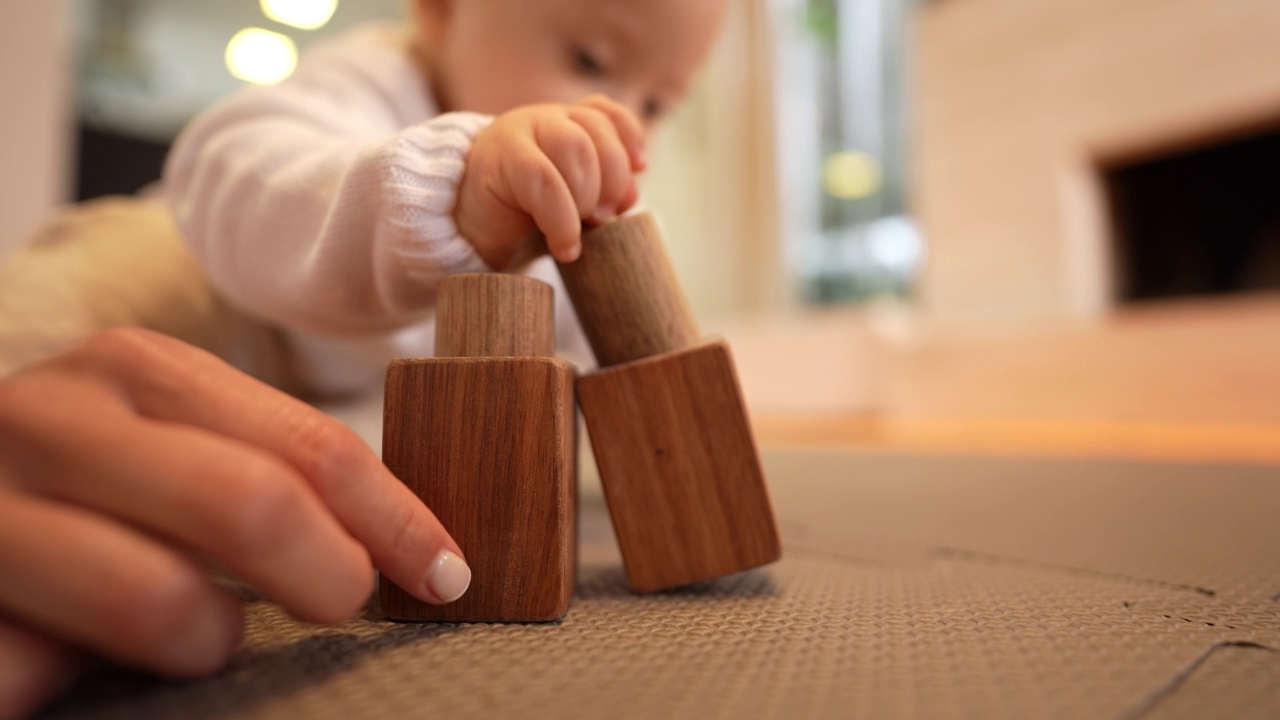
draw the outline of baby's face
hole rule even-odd
[[[593,93],[603,93],[630,108],[648,127],[662,118],[684,98],[694,75],[707,56],[730,0],[417,0],[417,30],[434,91],[446,111],[463,110],[497,115],[522,105],[543,102],[573,103]]]

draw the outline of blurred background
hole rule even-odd
[[[1280,42],[1280,2],[1254,0],[741,0],[691,101],[654,140],[654,169],[644,178],[643,199],[664,224],[678,270],[705,329],[732,339],[759,433],[775,442],[920,449],[1280,460]],[[156,178],[171,139],[194,112],[244,84],[278,82],[310,44],[368,19],[401,17],[403,0],[45,0],[0,6],[0,253],[16,248],[59,204],[139,189]]]

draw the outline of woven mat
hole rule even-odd
[[[333,628],[302,625],[248,591],[246,645],[226,671],[206,680],[172,684],[109,669],[88,678],[45,715],[56,718],[384,718],[388,717],[727,718],[1175,718],[1280,717],[1280,468],[905,457],[777,452],[764,458],[785,541],[785,559],[774,566],[679,591],[640,597],[627,591],[605,511],[597,499],[584,502],[579,593],[565,621],[548,625],[410,625],[385,622],[373,608],[360,619]]]

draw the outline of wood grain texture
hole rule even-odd
[[[383,577],[380,587],[381,606],[392,619],[412,620],[517,622],[558,620],[566,613],[573,595],[576,567],[576,430],[572,368],[554,357],[553,292],[547,284],[517,275],[491,273],[455,275],[441,283],[436,337],[437,359],[393,361],[387,370],[382,460],[432,510],[457,542],[472,572],[471,586],[460,600],[440,606],[422,603]]]
[[[578,380],[578,391],[630,585],[641,592],[666,589],[763,565],[780,559],[781,549],[771,505],[727,343],[716,342],[607,369]]]
[[[698,326],[668,258],[656,221],[647,212],[621,218],[584,233],[581,258],[571,263],[558,265],[562,279],[600,366],[606,367],[694,346],[700,339]]]
[[[394,619],[477,622],[553,621],[565,615],[574,591],[576,556],[576,429],[573,396],[573,371],[565,361],[552,358],[452,358],[394,361],[388,369],[384,415],[383,458],[389,469],[429,506],[458,543],[473,574],[471,586],[459,601],[439,606],[422,603],[382,577],[380,588],[381,608]]]
[[[441,283],[438,302],[435,349],[436,357],[550,357],[554,355],[554,305],[552,288],[545,283],[524,276],[493,273],[470,273],[451,276]]]

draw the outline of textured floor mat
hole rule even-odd
[[[250,592],[246,646],[227,670],[208,680],[170,684],[110,669],[94,674],[47,714],[51,717],[160,718],[558,717],[683,718],[801,717],[1072,718],[1258,717],[1280,715],[1280,613],[1275,596],[1280,590],[1280,470],[1265,468],[930,458],[798,453],[768,455],[765,460],[786,542],[784,560],[775,566],[668,593],[637,597],[627,591],[603,506],[584,507],[579,594],[566,620],[552,625],[405,625],[385,622],[374,609],[346,625],[323,629],[298,623]]]

